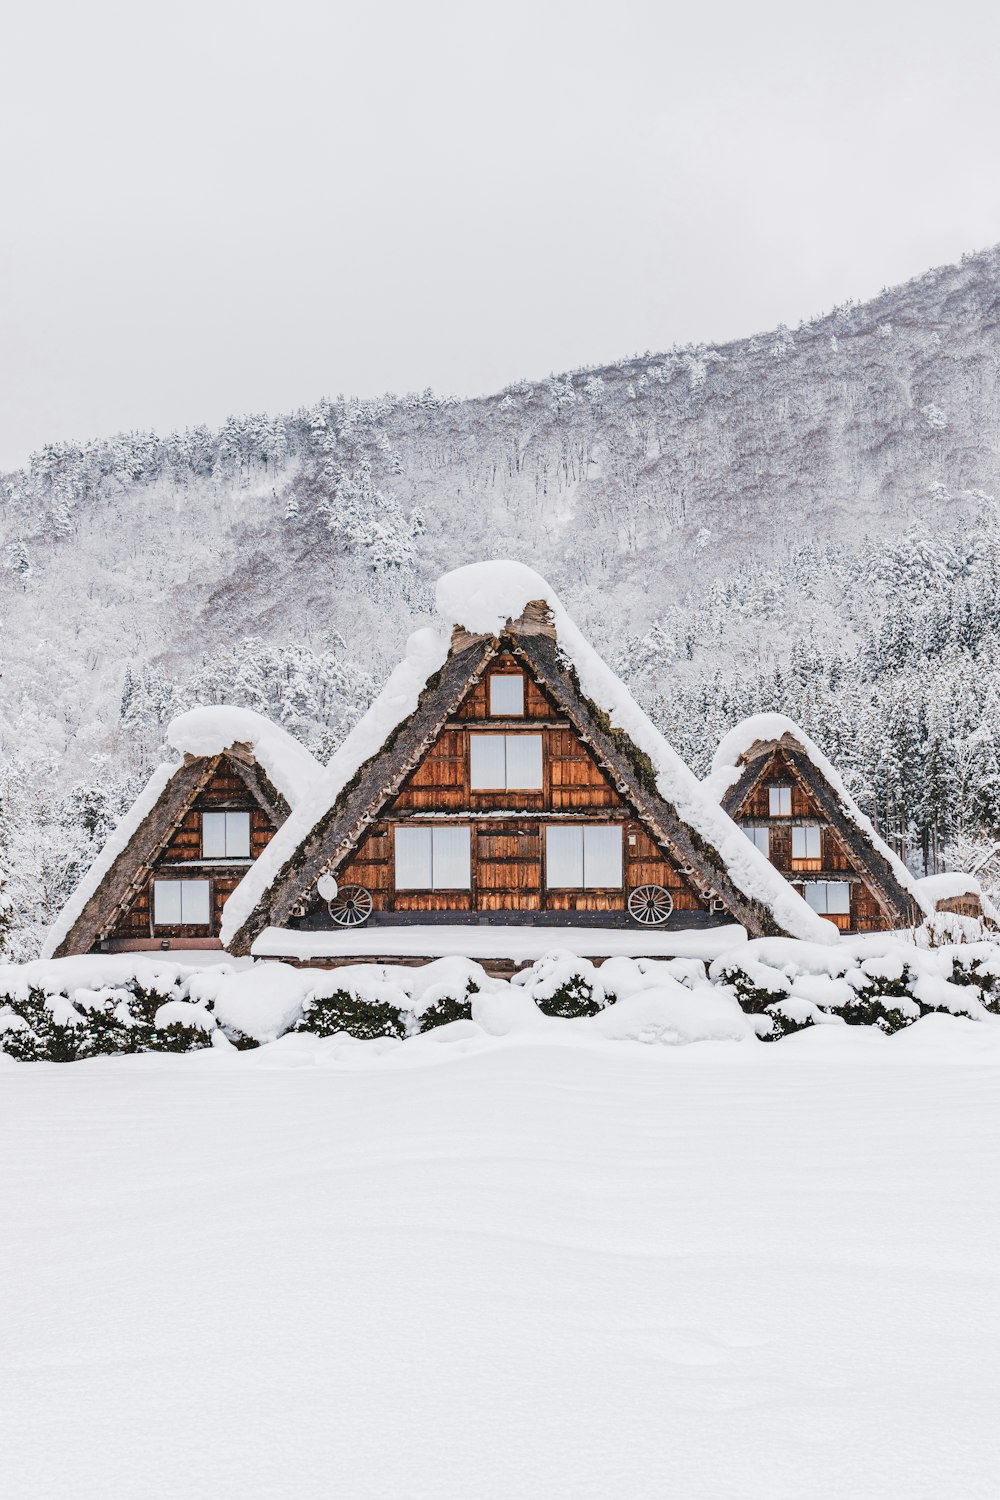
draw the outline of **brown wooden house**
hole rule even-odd
[[[828,931],[725,818],[619,684],[622,700],[649,742],[644,748],[582,689],[578,667],[557,630],[557,616],[538,598],[494,632],[453,629],[449,648],[420,669],[395,681],[354,732],[359,744],[345,747],[227,907],[223,935],[232,952],[247,952],[266,928],[273,954],[275,928],[298,933],[368,925],[471,923],[682,928],[737,921],[755,935],[789,932],[821,940]],[[403,684],[413,705],[401,718],[393,717]]]
[[[916,880],[878,834],[846,790],[833,767],[800,728],[782,715],[768,714],[747,720],[723,740],[706,784],[752,842],[799,891],[810,906],[844,932],[861,933],[910,927],[925,917]]]
[[[85,952],[180,948],[219,948],[221,916],[225,901],[289,815],[292,806],[322,768],[305,749],[269,721],[249,711],[218,707],[192,711],[171,723],[167,740],[184,755],[182,762],[158,767],[52,926],[43,954],[49,958]]]

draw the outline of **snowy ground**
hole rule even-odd
[[[1000,1276],[997,1142],[1000,1138],[1000,1028],[935,1014],[890,1039],[859,1027],[821,1026],[768,1047],[748,1040],[663,1048],[571,1037],[482,1041],[463,1023],[397,1047],[290,1036],[257,1052],[107,1058],[67,1065],[0,1063],[1,1494],[14,1500],[305,1497],[575,1500],[675,1496],[688,1500],[995,1496],[1000,1459],[995,1407],[1000,1358]]]

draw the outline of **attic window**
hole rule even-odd
[[[154,926],[208,926],[210,922],[210,882],[206,880],[154,880]]]
[[[770,858],[770,831],[767,825],[748,824],[743,826],[743,831],[750,840],[766,857]]]
[[[472,790],[541,790],[543,786],[543,768],[542,735],[518,733],[508,735],[498,734],[472,733],[470,737],[470,786]]]
[[[821,869],[821,826],[816,823],[792,827],[792,869]]]
[[[488,682],[489,692],[489,713],[493,716],[523,716],[525,711],[524,704],[524,676],[519,673],[497,673],[489,676]]]
[[[250,812],[207,812],[202,814],[202,854],[205,859],[241,858],[250,858]]]
[[[790,785],[774,785],[769,787],[769,816],[791,816],[791,795],[792,789]]]
[[[835,882],[815,881],[804,883],[802,888],[805,900],[814,911],[823,915],[850,915],[850,886],[848,882]]]

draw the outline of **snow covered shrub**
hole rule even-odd
[[[420,969],[398,977],[398,982],[408,994],[408,1003],[416,1030],[422,1033],[459,1020],[472,1020],[472,997],[490,989],[494,984],[479,964],[456,955],[433,961]]]
[[[566,1018],[593,1016],[614,1001],[614,996],[607,993],[595,966],[587,960],[563,951],[553,951],[513,977],[512,983],[521,986],[544,1014],[555,1017]]]
[[[72,1061],[82,1054],[80,1050],[81,1039],[77,1035],[77,1023],[71,1017],[72,1008],[66,1001],[66,1012],[63,1019],[57,1020],[44,992],[32,986],[26,995],[17,999],[15,1008],[8,1012],[7,1027],[0,1036],[0,1045],[5,1054],[19,1061],[40,1061],[65,1062]]]
[[[918,975],[904,960],[888,955],[883,957],[866,960],[859,969],[852,970],[845,976],[853,995],[831,1006],[849,1025],[873,1025],[890,1035],[920,1018],[926,1011],[913,999],[913,990]]]
[[[992,944],[983,944],[962,948],[952,956],[950,982],[955,985],[977,987],[984,1007],[994,1014],[1000,1015],[1000,948]]]
[[[402,1010],[391,1002],[341,987],[328,995],[312,995],[304,1003],[302,1016],[291,1029],[295,1032],[307,1032],[326,1037],[345,1032],[358,1039],[370,1039],[387,1036],[402,1038],[407,1032]]]
[[[419,1031],[424,1032],[455,1021],[472,1019],[472,995],[478,992],[478,986],[472,983],[463,995],[444,995],[432,1002],[422,1013],[419,1018]]]
[[[98,989],[76,988],[70,993],[47,992],[36,986],[10,1000],[10,1013],[16,1023],[0,1034],[0,1050],[20,1061],[69,1062],[91,1057],[157,1051],[186,1052],[210,1045],[214,1023],[205,1008],[175,1000],[165,1005],[163,995],[130,978],[117,986]]]
[[[710,972],[713,981],[727,985],[732,989],[742,1009],[749,1014],[766,1013],[772,1005],[785,999],[791,988],[788,978],[780,970],[751,959],[725,959],[713,965]]]

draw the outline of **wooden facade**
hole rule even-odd
[[[843,932],[866,933],[912,925],[920,916],[914,899],[902,886],[889,861],[846,813],[840,798],[799,743],[786,734],[779,742],[758,743],[743,758],[743,772],[722,803],[728,813],[758,844],[778,870],[816,909]]]
[[[536,601],[498,635],[475,635],[456,627],[447,660],[427,681],[415,709],[390,732],[383,747],[363,762],[285,857],[227,942],[232,953],[248,953],[264,929],[330,930],[345,892],[361,893],[371,925],[455,923],[634,926],[629,900],[643,887],[658,889],[668,908],[667,927],[687,928],[736,921],[755,937],[785,932],[764,895],[749,895],[734,882],[721,847],[695,829],[660,792],[658,774],[648,756],[583,693],[574,668],[561,652],[548,606]],[[439,846],[448,852],[449,879],[435,880]],[[497,692],[494,679],[520,682],[521,689]],[[508,772],[484,779],[482,767],[503,765]],[[338,893],[328,900],[319,887],[333,880]]]
[[[218,756],[187,757],[167,781],[155,803],[101,879],[52,956],[83,952],[162,949],[172,946],[218,948],[223,904],[288,815],[289,805],[264,774],[248,746],[234,745]],[[206,845],[206,815],[235,814],[231,827],[240,852],[217,853]],[[157,902],[157,883],[165,881],[175,902],[182,891],[181,917],[186,905],[193,909],[198,921],[164,920],[165,899]]]
[[[447,913],[453,921],[458,915],[540,913],[556,914],[562,923],[575,912],[623,917],[628,890],[653,883],[669,890],[676,913],[708,913],[710,905],[666,851],[658,846],[566,716],[510,652],[499,652],[453,714],[449,715],[430,747],[337,874],[341,885],[359,885],[371,892],[375,913]],[[469,829],[471,869],[468,890],[398,890],[395,862],[396,830],[447,825]],[[547,877],[546,829],[569,824],[603,825],[620,830],[622,842],[622,879],[614,886],[585,889],[554,886]],[[537,789],[495,788],[476,790],[471,783],[471,735],[541,735],[541,784]],[[521,716],[491,715],[488,700],[490,677],[515,674],[524,681],[524,712]]]

